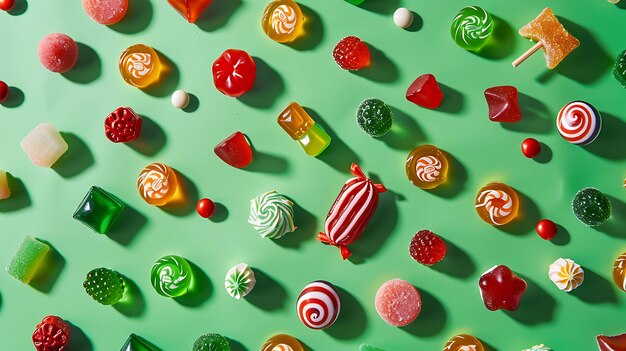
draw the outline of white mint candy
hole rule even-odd
[[[171,98],[171,102],[174,107],[181,109],[183,109],[187,107],[189,103],[189,96],[187,92],[183,90],[177,90],[172,94]]]
[[[398,8],[394,13],[393,18],[395,25],[401,28],[407,28],[412,25],[413,19],[413,14],[409,9],[405,8]]]

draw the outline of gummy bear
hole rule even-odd
[[[130,336],[122,347],[120,351],[161,351],[158,348],[143,338],[135,334],[130,334]]]
[[[333,51],[333,58],[340,67],[345,70],[359,70],[368,66],[370,62],[370,50],[366,43],[357,37],[353,36],[347,36],[340,41],[335,47]]]
[[[200,336],[193,344],[192,351],[230,351],[231,349],[228,342],[226,338],[219,334],[213,333],[208,333]]]
[[[247,138],[242,132],[235,132],[217,145],[214,149],[215,154],[223,161],[233,167],[240,168],[245,168],[252,162],[253,158],[252,150]]]
[[[428,266],[432,265],[440,261],[445,257],[446,251],[446,245],[443,239],[434,233],[428,230],[420,230],[411,240],[409,250],[411,257],[418,262]]]
[[[279,125],[289,134],[292,139],[297,141],[306,153],[311,156],[317,156],[327,148],[331,141],[330,136],[325,132],[323,128],[316,124],[314,120],[309,115],[298,103],[293,102],[281,112],[277,120]]]
[[[104,305],[112,305],[120,301],[124,295],[125,289],[125,284],[123,279],[120,274],[110,269],[104,268],[98,268],[89,272],[83,284],[83,286],[88,295],[98,302]]]
[[[527,285],[525,281],[519,277],[506,266],[500,265],[491,268],[482,275],[479,281],[480,293],[486,308],[492,311],[503,309],[514,311],[518,309],[520,304],[521,299],[526,290]]]
[[[417,78],[408,88],[406,94],[406,99],[419,106],[432,109],[439,107],[443,98],[443,94],[435,78],[432,74],[426,74]]]
[[[234,97],[238,97],[249,91],[253,86],[256,76],[256,64],[252,57],[246,52],[242,50],[228,49],[213,63],[212,70],[213,78],[215,86],[219,91],[228,96]]]
[[[625,88],[626,88],[626,50],[619,54],[616,60],[614,65],[613,74],[616,80]]]
[[[388,133],[392,126],[393,122],[393,114],[389,106],[379,99],[375,98],[371,98],[363,101],[358,107],[356,115],[358,124],[361,129],[372,137],[381,137]]]
[[[266,341],[261,348],[261,351],[304,351],[303,347],[297,339],[289,335],[285,334],[279,334],[273,336]]]
[[[73,218],[79,221],[96,232],[102,234],[106,234],[110,228],[115,222],[124,209],[124,203],[108,192],[96,186],[92,186],[74,213]]]
[[[137,44],[127,48],[121,55],[119,61],[118,66],[123,79],[130,85],[140,88],[146,87],[159,81],[161,68],[161,63],[157,52],[149,46],[142,44]]]
[[[152,163],[144,168],[141,172],[138,178],[137,183],[138,190],[140,195],[148,204],[158,206],[163,206],[172,200],[176,194],[178,187],[178,180],[175,171],[170,167],[162,163]]]
[[[111,141],[115,143],[126,143],[135,140],[140,135],[142,124],[142,119],[130,107],[120,107],[107,116],[104,123],[106,137]]]
[[[483,351],[485,350],[483,345],[478,339],[471,335],[465,334],[460,334],[452,337],[446,344],[443,351]]]
[[[519,207],[519,200],[516,192],[510,187],[503,183],[495,182],[486,185],[478,191],[475,201],[475,208],[480,217],[486,222],[493,225],[503,225],[513,220],[517,215]]]
[[[433,189],[446,182],[448,169],[448,161],[446,156],[443,151],[432,145],[423,145],[413,149],[407,158],[405,165],[406,174],[411,183],[422,189]]]
[[[520,121],[522,117],[518,101],[518,90],[512,86],[497,86],[486,89],[484,93],[489,109],[489,120],[496,122],[516,122]]]
[[[577,192],[572,203],[572,210],[576,217],[584,224],[591,227],[598,226],[606,222],[609,218],[611,216],[612,208],[611,204],[607,196],[595,188],[586,188]]]
[[[600,351],[626,351],[626,333],[624,333],[619,335],[613,336],[598,335],[597,340],[598,346]]]
[[[451,27],[451,34],[453,39],[457,45],[466,50],[471,50],[476,51],[480,49],[487,43],[493,32],[494,26],[494,21],[490,14],[482,8],[477,6],[468,6],[461,9],[454,18]]]
[[[292,0],[277,0],[269,3],[263,13],[261,22],[263,30],[268,37],[277,42],[283,43],[295,40],[301,33],[304,20],[301,10],[297,3]]]
[[[168,0],[168,3],[182,16],[190,23],[194,23],[206,8],[211,4],[212,0]]]
[[[46,317],[37,325],[35,330],[32,335],[32,340],[37,351],[68,351],[67,345],[70,338],[70,327],[64,320],[59,317],[50,315]]]

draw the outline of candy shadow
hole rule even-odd
[[[319,14],[307,6],[299,4],[304,18],[303,31],[298,38],[292,42],[286,44],[294,49],[301,51],[311,50],[317,47],[322,41],[324,34],[324,29],[323,22]]]
[[[620,161],[626,160],[626,123],[619,118],[611,114],[602,111],[602,129],[597,139],[590,144],[582,147],[587,151],[601,157],[609,160]]]
[[[8,14],[13,16],[17,16],[21,15],[26,12],[28,8],[28,4],[27,0],[16,0],[14,7],[12,10],[8,12]]]
[[[178,85],[180,78],[180,73],[176,64],[164,54],[162,52],[155,49],[157,51],[161,64],[161,68],[159,80],[151,85],[140,89],[144,92],[149,95],[156,97],[164,97],[172,94]]]
[[[446,254],[443,260],[433,265],[431,268],[436,271],[446,274],[455,278],[464,279],[470,278],[476,271],[476,265],[467,253],[447,239],[445,239],[446,245]]]
[[[311,213],[292,200],[294,203],[294,221],[298,228],[295,232],[289,233],[277,240],[273,240],[273,242],[283,247],[290,248],[298,248],[306,241],[317,236],[317,218]]]
[[[178,188],[173,199],[165,205],[158,207],[171,215],[182,217],[187,216],[194,212],[197,203],[199,199],[199,194],[196,186],[189,178],[179,171],[175,169],[178,181]]]
[[[70,333],[71,337],[69,339],[67,346],[68,350],[93,351],[93,345],[91,341],[87,335],[78,326],[67,320],[64,321],[69,325],[70,329]]]
[[[65,266],[66,262],[64,258],[55,248],[55,247],[46,240],[36,239],[48,245],[50,249],[44,257],[43,261],[32,280],[30,281],[29,285],[39,291],[47,294],[51,291],[55,283],[58,279]]]
[[[87,84],[94,81],[101,76],[102,64],[100,57],[93,48],[81,42],[77,42],[78,50],[79,51],[77,64],[70,70],[62,74],[65,78],[73,82],[81,84]]]
[[[20,178],[15,177],[11,174],[7,172],[7,181],[9,186],[11,190],[11,195],[8,199],[0,200],[0,212],[12,212],[20,210],[30,206],[32,203],[28,191],[23,182]]]
[[[495,226],[498,229],[504,232],[514,235],[525,235],[533,231],[537,223],[541,218],[540,210],[533,200],[525,194],[517,189],[514,189],[518,195],[519,201],[519,207],[517,217],[505,225]]]
[[[534,161],[539,162],[537,163],[545,164],[551,161],[553,156],[553,153],[550,147],[546,144],[542,142],[540,142],[541,149],[539,155],[534,158]]]
[[[404,327],[398,328],[417,337],[433,337],[439,334],[444,329],[447,322],[447,314],[444,306],[440,301],[427,291],[422,288],[418,288],[421,297],[422,307],[420,313],[414,322]]]
[[[323,128],[331,138],[331,143],[317,158],[338,171],[344,173],[348,174],[352,163],[360,163],[360,159],[356,153],[345,143],[314,109],[307,107],[302,108],[311,116],[313,120],[324,126]]]
[[[167,137],[162,128],[154,121],[144,115],[141,115],[142,121],[142,129],[139,137],[136,139],[126,144],[131,148],[145,156],[153,156],[163,149],[167,141]]]
[[[463,110],[464,96],[459,91],[439,82],[437,82],[444,96],[441,105],[437,108],[435,110],[453,114],[459,113]]]
[[[413,11],[411,11],[411,12],[413,16],[413,21],[409,27],[405,28],[406,31],[412,32],[416,32],[420,30],[423,26],[424,22],[422,17],[420,15]]]
[[[399,0],[366,0],[365,2],[358,6],[368,11],[377,13],[382,14],[390,15],[394,13],[397,8],[400,7]]]
[[[128,246],[133,240],[147,222],[147,218],[125,202],[125,208],[111,230],[105,235],[122,246]]]
[[[231,351],[250,351],[244,345],[237,341],[231,338],[227,337],[226,338],[228,341],[230,348]]]
[[[558,224],[557,225],[558,230],[556,236],[551,240],[550,241],[554,244],[558,246],[563,246],[568,244],[571,240],[571,236],[568,230],[562,226]]]
[[[602,232],[610,236],[623,239],[626,239],[626,230],[623,229],[626,228],[626,204],[619,199],[607,194],[607,196],[611,204],[612,208],[612,212],[611,216],[607,222],[599,226],[592,228],[598,231]]]
[[[587,303],[594,304],[601,304],[605,303],[614,304],[618,304],[618,299],[612,284],[609,280],[601,276],[587,267],[583,267],[584,271],[584,282],[576,289],[568,293]]]
[[[190,113],[194,112],[199,108],[200,102],[196,95],[192,94],[193,93],[188,93],[189,99],[188,105],[186,107],[182,109],[185,112]]]
[[[484,47],[482,47],[478,52],[470,51],[473,53],[481,57],[492,60],[500,60],[510,55],[515,50],[515,32],[509,23],[508,23],[501,18],[492,14],[492,17],[494,21],[494,29],[491,37]]]
[[[506,122],[500,123],[503,128],[517,132],[530,133],[539,133],[544,134],[550,132],[553,126],[553,119],[545,104],[538,100],[530,96],[523,93],[518,93],[518,101],[523,118],[519,122],[507,123]]]
[[[616,4],[615,4],[617,8],[622,9],[626,9],[626,3],[624,2],[620,2]]]
[[[146,29],[150,23],[153,16],[153,8],[151,2],[148,0],[133,0],[129,1],[127,13],[121,21],[115,24],[108,26],[111,29],[117,32],[125,34],[131,34],[138,33]]]
[[[236,11],[242,4],[242,0],[214,0],[203,12],[195,23],[202,31],[208,32],[212,32],[220,28],[224,27]]]
[[[338,318],[334,324],[323,331],[333,338],[341,340],[349,340],[356,339],[364,333],[367,325],[367,316],[365,310],[356,298],[347,291],[334,285],[341,300],[341,309]]]
[[[394,121],[391,130],[385,135],[379,138],[381,140],[387,144],[390,148],[401,150],[412,150],[418,145],[425,142],[427,139],[423,131],[414,119],[403,111],[391,106],[389,106],[394,116]]]
[[[484,339],[480,339],[480,340],[484,347],[485,351],[498,351],[500,350],[496,348],[491,344],[485,341]]]
[[[253,268],[256,280],[256,284],[252,292],[247,296],[243,298],[253,305],[265,311],[270,311],[283,310],[287,301],[288,294],[285,288],[273,278],[258,268]]]
[[[10,85],[9,90],[9,94],[8,99],[1,103],[0,104],[1,105],[7,108],[14,108],[18,107],[22,105],[25,99],[25,96],[22,90],[16,87]]]
[[[304,351],[316,351],[313,348],[301,340],[299,338],[298,340],[303,348]]]
[[[51,168],[63,178],[71,178],[78,175],[86,170],[94,164],[94,157],[86,143],[74,133],[66,132],[60,132],[62,137],[68,145],[68,149]]]
[[[135,282],[126,276],[120,274],[124,282],[125,290],[123,298],[117,303],[113,305],[116,310],[123,315],[130,318],[137,318],[141,316],[145,311],[145,300],[141,291]]]
[[[398,210],[396,202],[401,197],[389,188],[387,192],[380,194],[378,207],[374,213],[370,221],[366,227],[361,237],[350,246],[355,257],[349,260],[355,264],[360,264],[364,258],[368,258],[374,256],[393,232],[398,220]],[[374,183],[381,183],[376,174],[371,173],[370,177]]]
[[[253,146],[254,161],[248,166],[244,170],[255,172],[275,174],[280,174],[284,173],[288,170],[289,166],[288,162],[285,158],[256,150]]]
[[[258,57],[253,57],[256,64],[257,73],[254,85],[250,91],[249,91],[237,99],[249,106],[260,109],[268,109],[272,107],[278,98],[285,90],[285,85],[284,81],[277,71],[267,64],[266,61]]]
[[[510,311],[504,310],[504,313],[521,324],[530,325],[536,325],[544,323],[548,323],[553,319],[556,306],[556,300],[532,280],[525,276],[520,274],[516,274],[521,278],[525,280],[527,284],[527,289],[521,300],[520,307],[518,311]]]
[[[370,65],[362,69],[349,72],[367,79],[381,83],[391,83],[397,80],[399,76],[399,70],[395,63],[382,51],[378,49],[371,44],[367,43],[371,54]]]
[[[217,223],[225,221],[229,216],[229,212],[228,210],[222,203],[218,202],[214,202],[215,206],[215,211],[213,215],[209,220],[215,223]]]
[[[194,263],[189,260],[187,260],[190,266],[193,276],[192,283],[187,293],[182,296],[174,298],[175,301],[180,304],[187,307],[198,307],[205,303],[212,295],[214,291],[214,287],[213,284],[205,272]]]
[[[434,195],[444,198],[449,199],[454,197],[461,193],[465,189],[465,185],[468,177],[467,169],[458,159],[448,152],[444,150],[445,154],[446,154],[449,166],[448,175],[448,179],[445,184],[442,185],[429,191]]]

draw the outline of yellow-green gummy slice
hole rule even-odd
[[[38,268],[44,259],[50,248],[48,245],[38,240],[31,236],[26,236],[19,248],[7,266],[6,271],[13,277],[27,284],[28,284],[35,275]]]

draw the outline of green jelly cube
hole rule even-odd
[[[117,219],[124,209],[124,204],[113,195],[98,187],[92,186],[73,215],[73,218],[81,222],[96,232],[102,234],[106,234],[109,229]]]
[[[160,351],[160,349],[153,345],[149,342],[141,337],[135,334],[130,334],[130,335],[126,342],[122,347],[120,351]]]
[[[35,275],[40,265],[43,261],[50,248],[48,245],[38,240],[31,236],[26,236],[18,249],[5,269],[10,275],[24,283],[28,284]]]

